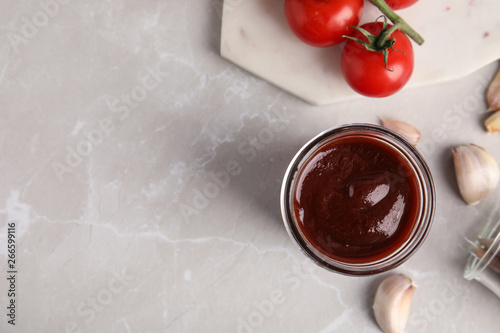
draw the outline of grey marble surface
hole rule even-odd
[[[376,286],[386,275],[399,272],[412,276],[418,286],[406,332],[496,332],[500,300],[482,285],[461,278],[468,252],[464,237],[471,237],[500,195],[499,190],[474,208],[466,205],[459,196],[453,170],[451,147],[472,142],[484,146],[500,161],[499,135],[487,135],[482,127],[486,106],[483,93],[499,66],[495,62],[457,81],[406,90],[383,100],[362,98],[323,107],[313,107],[220,58],[221,1],[24,1],[4,0],[0,1],[0,304],[0,332],[380,332],[370,312]],[[434,175],[437,192],[437,214],[430,235],[418,253],[393,272],[374,277],[352,278],[330,273],[308,262],[288,237],[280,219],[279,196],[282,176],[292,156],[305,142],[326,128],[352,122],[379,123],[379,116],[407,120],[422,131],[420,147]],[[8,234],[8,223],[15,223],[16,249],[15,297],[9,297]],[[9,300],[15,299],[15,326],[8,323]]]

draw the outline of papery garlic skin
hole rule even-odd
[[[484,124],[489,134],[490,133],[499,132],[500,130],[500,111],[497,111],[494,113],[486,119]]]
[[[460,193],[465,202],[470,205],[474,205],[478,203],[495,189],[499,180],[499,168],[497,163],[493,156],[485,149],[479,146],[472,144],[455,147],[453,150],[453,158],[458,185]]]
[[[382,281],[377,290],[373,307],[374,314],[377,322],[382,330],[386,333],[402,333],[407,323],[410,311],[411,303],[416,286],[410,278],[402,274],[398,274],[389,277]]]
[[[489,86],[487,90],[486,97],[488,105],[488,111],[493,111],[500,110],[500,68],[499,70],[493,79]]]
[[[413,126],[408,123],[402,121],[390,119],[381,118],[382,126],[394,131],[402,136],[409,141],[412,145],[416,146],[420,139],[421,135],[420,131]]]

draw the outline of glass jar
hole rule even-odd
[[[300,149],[292,160],[286,171],[282,185],[280,201],[282,217],[288,234],[305,255],[318,265],[329,270],[346,275],[372,275],[395,268],[410,258],[423,243],[431,227],[435,206],[435,192],[433,180],[429,169],[422,156],[415,147],[400,135],[383,127],[370,124],[349,124],[326,130],[312,139]],[[398,162],[399,167],[385,170],[385,162],[375,162],[379,157],[378,149]],[[415,189],[403,199],[404,206],[399,202],[400,194],[396,196],[397,186],[392,180]],[[396,217],[406,216],[406,231],[396,238],[395,234],[404,227],[396,224]],[[362,200],[355,199],[357,187],[360,183],[371,188],[362,190]],[[397,199],[390,210],[384,209],[390,195]],[[377,209],[392,214],[389,218],[382,215],[374,219]],[[361,169],[369,176],[350,177]],[[369,160],[373,160],[373,166],[377,173],[371,173]],[[331,163],[337,158],[342,160],[335,166]],[[395,232],[389,236],[388,225]],[[339,198],[327,192],[331,189]],[[336,249],[342,249],[342,254],[335,253]],[[378,249],[374,244],[385,244]],[[328,155],[331,161],[322,161]],[[318,204],[308,207],[310,201]],[[316,184],[311,180],[318,176]],[[347,178],[343,180],[341,174],[345,174]],[[357,166],[357,160],[364,166]],[[387,233],[387,239],[380,238]],[[363,151],[365,155],[361,155],[358,151]],[[399,213],[397,207],[402,207]],[[308,220],[308,216],[315,216]]]
[[[473,247],[467,261],[464,276],[467,280],[475,280],[481,283],[493,292],[500,298],[500,216],[495,212],[485,222],[482,227],[473,243]]]

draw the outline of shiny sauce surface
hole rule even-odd
[[[418,190],[414,175],[406,161],[391,148],[373,139],[356,137],[334,141],[323,146],[305,162],[298,174],[294,199],[294,213],[302,232],[311,244],[324,254],[334,259],[354,263],[374,261],[385,256],[399,247],[408,238],[418,214]]]

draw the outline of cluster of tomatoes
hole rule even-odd
[[[392,32],[389,37],[393,41],[382,50],[369,46],[375,43],[368,38],[366,32],[377,38],[380,33],[389,29],[391,25],[379,21],[366,23],[356,28],[362,16],[364,5],[364,0],[285,0],[284,10],[286,19],[291,30],[302,41],[310,45],[318,47],[327,47],[340,44],[345,42],[341,59],[341,68],[345,81],[357,92],[368,97],[385,97],[393,94],[401,89],[409,80],[413,71],[414,61],[412,43],[405,33],[397,29]],[[386,4],[393,10],[403,9],[414,4],[418,0],[385,0]]]

